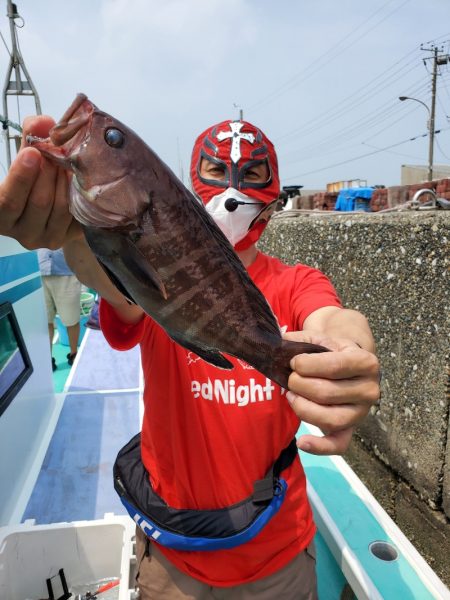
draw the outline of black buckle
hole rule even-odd
[[[253,501],[258,503],[263,502],[271,501],[273,497],[274,493],[274,479],[272,474],[264,479],[256,481],[254,484]]]

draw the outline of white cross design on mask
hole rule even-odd
[[[254,134],[250,133],[239,133],[244,124],[240,122],[233,122],[229,124],[231,130],[230,132],[220,131],[217,135],[217,140],[222,141],[225,139],[232,138],[230,157],[233,162],[237,163],[241,157],[240,144],[241,138],[253,144],[255,140]]]

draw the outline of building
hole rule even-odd
[[[428,180],[428,165],[401,165],[401,185],[409,185],[423,182]],[[433,180],[436,180],[450,178],[450,165],[433,165]]]

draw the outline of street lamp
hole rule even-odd
[[[399,99],[400,101],[411,100],[415,101],[423,105],[427,109],[429,117],[427,124],[428,132],[429,130],[429,140],[428,163],[428,181],[432,181],[433,177],[433,160],[434,138],[434,116],[431,112],[430,109],[426,103],[418,99],[406,96],[400,96]]]

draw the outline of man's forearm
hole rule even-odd
[[[142,318],[143,310],[138,306],[129,304],[127,300],[119,290],[115,287],[97,260],[95,256],[84,239],[77,239],[66,244],[63,248],[66,261],[69,266],[81,283],[97,291],[99,295],[111,304],[122,320],[129,323],[133,323],[137,322]]]

